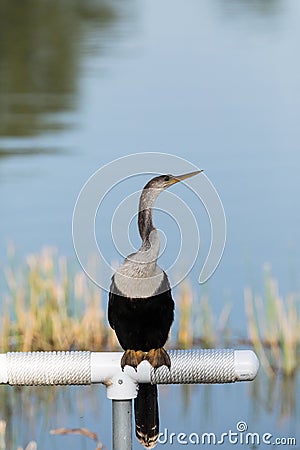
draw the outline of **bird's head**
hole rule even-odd
[[[161,192],[174,184],[191,177],[203,171],[201,170],[196,171],[176,176],[170,174],[160,175],[153,178],[147,183],[143,190],[140,198],[139,207],[139,215],[138,222],[140,234],[143,241],[149,244],[149,236],[153,230],[156,232],[155,228],[152,222],[152,209],[156,200],[156,199]]]
[[[186,179],[194,176],[198,174],[204,170],[199,170],[197,171],[196,171],[177,176],[169,174],[161,175],[157,176],[152,179],[146,184],[145,189],[157,189],[161,191],[165,189],[166,189],[174,184]]]

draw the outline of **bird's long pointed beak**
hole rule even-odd
[[[172,183],[176,183],[186,179],[194,176],[202,172],[203,172],[203,170],[200,170],[192,172],[177,176],[174,176],[174,177],[172,181],[174,182]]]

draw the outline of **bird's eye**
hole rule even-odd
[[[170,181],[170,176],[166,175],[164,178],[165,181]]]

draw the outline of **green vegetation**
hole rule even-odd
[[[247,318],[249,339],[258,353],[260,360],[268,374],[279,371],[286,375],[290,375],[294,374],[299,365],[300,333],[300,300],[299,295],[291,294],[284,298],[279,295],[278,283],[271,275],[270,268],[266,267],[265,276],[265,290],[264,297],[258,296],[253,294],[250,289],[245,289],[245,306]]]
[[[108,347],[116,349],[117,343],[113,333],[107,325],[105,307],[102,303],[101,292],[99,288],[89,281],[83,271],[79,271],[72,276],[68,268],[66,258],[57,256],[55,250],[45,248],[40,254],[28,256],[23,269],[8,267],[4,270],[9,290],[4,296],[4,304],[0,322],[2,332],[0,336],[0,351],[23,351],[84,349],[97,350]]]
[[[27,256],[25,263],[16,264],[13,259],[4,271],[8,289],[2,295],[2,307],[0,319],[1,334],[0,339],[0,352],[19,351],[86,349],[97,351],[108,349],[119,349],[114,333],[108,325],[106,317],[106,300],[102,299],[101,290],[89,280],[82,270],[72,270],[65,257],[60,257],[54,249],[45,248],[39,254]],[[299,295],[293,294],[284,299],[279,296],[277,283],[267,271],[265,278],[265,292],[263,297],[255,295],[249,288],[245,292],[245,319],[247,323],[247,335],[233,340],[230,325],[230,306],[226,303],[219,317],[215,317],[206,295],[199,299],[193,294],[190,284],[184,282],[175,299],[177,306],[176,314],[177,322],[173,328],[169,345],[188,348],[194,345],[205,347],[233,346],[245,344],[253,346],[267,374],[271,375],[279,371],[286,375],[292,375],[299,365],[300,323]]]

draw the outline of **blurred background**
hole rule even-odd
[[[103,348],[116,345],[105,324],[106,294],[85,279],[74,253],[71,230],[72,213],[78,193],[88,177],[100,167],[116,158],[138,152],[166,152],[183,157],[203,169],[218,191],[224,206],[228,228],[226,248],[220,265],[210,280],[202,287],[197,282],[200,266],[206,255],[210,240],[209,220],[191,195],[186,201],[198,216],[201,233],[201,246],[199,260],[186,283],[177,289],[178,313],[170,345],[182,345],[255,347],[263,365],[255,383],[225,386],[164,387],[160,389],[161,427],[172,431],[220,433],[235,429],[238,420],[246,420],[249,431],[297,438],[300,449],[299,421],[300,389],[298,372],[300,324],[299,299],[299,249],[300,209],[297,202],[299,173],[300,63],[297,57],[300,37],[300,3],[296,0],[228,0],[174,1],[34,0],[2,0],[0,6],[0,230],[1,351],[59,348]],[[96,432],[106,448],[111,448],[109,403],[102,386],[80,388],[0,388],[0,417],[6,424],[6,445],[7,449],[25,448],[30,440],[36,440],[38,449],[95,448],[95,443],[81,436],[52,436],[50,429],[61,427],[86,427]],[[62,318],[62,307],[58,293],[63,285],[69,321],[48,329],[49,317]],[[103,250],[110,261],[119,259],[113,247],[103,241]],[[143,186],[149,177],[144,176],[128,187],[127,195]],[[90,315],[99,320],[99,329],[90,327]],[[84,333],[92,329],[94,334],[83,339]],[[171,247],[173,237],[165,231]]]

